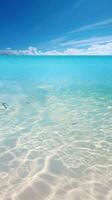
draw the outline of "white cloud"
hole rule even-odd
[[[51,55],[53,54],[51,53],[56,53],[54,54],[53,55],[112,55],[112,42],[110,43],[104,44],[100,44],[92,45],[87,48],[79,48],[81,49],[75,48],[69,48],[63,51],[49,51],[49,55]]]
[[[112,41],[111,43],[103,44],[97,44],[89,47],[86,52],[87,55],[92,55],[90,54],[99,55],[112,55]]]
[[[11,55],[40,55],[41,52],[39,51],[38,50],[36,47],[29,46],[31,47],[27,47],[29,48],[25,50],[16,50],[9,48],[8,48],[5,50],[0,50],[0,54]]]
[[[65,41],[65,43],[68,42],[68,38],[71,38],[69,37],[74,36],[75,38],[75,33],[80,33],[84,31],[88,31],[93,30],[97,28],[100,28],[101,30],[102,27],[106,29],[107,29],[108,26],[112,26],[112,18],[111,18],[101,21],[91,24],[86,25],[78,28],[77,29],[73,29],[65,33],[63,36],[59,37],[56,38],[50,41],[52,45],[61,45],[59,44]]]
[[[60,42],[60,46],[67,47],[71,46],[72,47],[83,47],[92,45],[103,44],[112,42],[112,35],[108,36],[106,36],[94,37],[86,39],[80,40],[69,40],[65,42],[61,43]]]
[[[82,32],[82,31],[91,29],[103,26],[112,25],[112,18],[109,19],[95,23],[84,26],[74,30],[69,31],[69,33],[71,33]]]
[[[66,48],[65,50],[61,51],[56,50],[44,51],[39,50],[35,47],[29,47],[28,49],[24,50],[13,50],[9,48],[5,50],[0,50],[0,54],[9,55],[31,55],[36,56],[40,55],[44,56],[55,55],[112,55],[112,42],[107,42],[109,43],[102,44],[98,43],[100,44],[93,44],[86,48]]]

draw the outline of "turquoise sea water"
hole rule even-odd
[[[112,57],[106,56],[102,57],[98,56],[81,57],[65,56],[53,57],[12,56],[0,56],[0,200],[112,200]]]

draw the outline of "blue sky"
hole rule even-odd
[[[34,47],[38,49],[42,49],[44,51],[64,51],[68,49],[84,49],[89,48],[94,45],[110,45],[112,41],[112,0],[9,0],[0,0],[0,49],[12,48],[18,50],[22,49],[26,49],[29,47]]]

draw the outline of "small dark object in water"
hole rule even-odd
[[[76,125],[78,123],[74,122],[73,121],[72,125]]]
[[[2,105],[6,110],[8,107],[8,105],[7,104],[3,102]]]
[[[25,102],[26,104],[30,104],[32,102]]]

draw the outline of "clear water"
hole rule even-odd
[[[0,59],[0,200],[112,200],[112,57],[49,57],[1,56]]]

